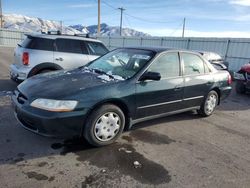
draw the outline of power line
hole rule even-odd
[[[131,15],[127,13],[123,13],[130,17],[134,19],[136,19],[144,22],[153,23],[174,23],[177,21],[154,21],[156,20],[152,21],[148,20],[143,18]],[[113,6],[105,1],[102,0],[102,3],[114,10],[117,11],[117,8]]]

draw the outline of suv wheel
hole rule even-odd
[[[125,124],[125,118],[124,114],[120,108],[114,105],[108,104],[106,104],[93,111],[88,118],[88,119],[85,126],[84,132],[84,136],[88,142],[92,145],[97,146],[102,146],[110,144],[114,142],[119,136],[122,132],[124,128]]]
[[[38,74],[45,73],[53,71],[54,70],[48,69],[44,69],[40,71],[36,74]]]
[[[198,113],[203,116],[206,117],[211,116],[214,111],[218,103],[218,95],[216,91],[213,90],[209,92],[206,98],[203,102],[201,106],[200,110],[198,110]]]

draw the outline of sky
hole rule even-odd
[[[185,36],[208,37],[250,37],[250,0],[101,0],[101,22],[109,25],[118,26],[120,22],[120,12],[117,7],[122,7],[126,9],[123,15],[123,26],[131,28],[156,36],[181,36],[182,33],[183,19],[186,18]],[[58,21],[62,20],[64,25],[82,24],[87,26],[97,24],[97,0],[2,0],[3,14],[20,14],[32,17],[38,17],[49,20],[54,20]]]

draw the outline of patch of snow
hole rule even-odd
[[[119,148],[118,151],[123,151],[127,153],[132,153],[132,151],[125,149],[127,148],[121,147],[123,148]]]
[[[108,82],[112,80],[108,75],[100,75],[97,77],[105,81],[109,81]]]
[[[137,161],[133,161],[135,162],[133,163],[135,168],[141,168],[142,166],[142,164]]]

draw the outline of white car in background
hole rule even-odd
[[[10,67],[10,75],[12,80],[20,82],[34,75],[46,72],[64,69],[73,69],[82,66],[95,59],[107,53],[109,51],[102,42],[98,40],[90,38],[79,36],[70,35],[52,34],[29,34],[23,42],[16,47],[14,55],[14,63]]]

